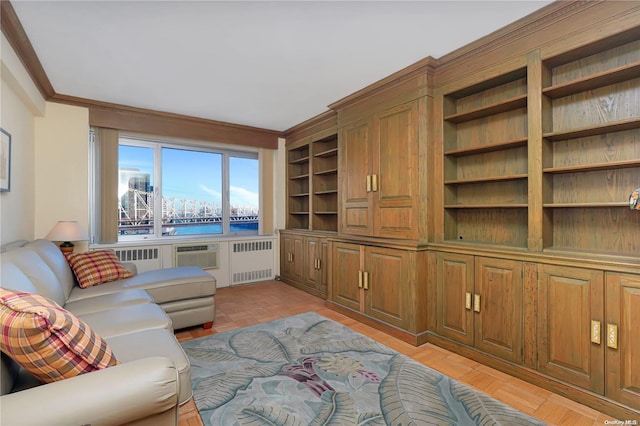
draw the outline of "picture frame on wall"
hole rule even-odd
[[[11,135],[4,129],[0,128],[0,192],[6,192],[10,191],[11,175]]]

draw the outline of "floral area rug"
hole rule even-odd
[[[296,426],[321,425],[542,425],[538,421],[490,397],[454,380],[338,323],[314,313],[306,313],[267,323],[183,342],[182,346],[190,359],[195,403],[206,426],[257,425],[286,425]]]

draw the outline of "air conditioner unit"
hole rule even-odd
[[[205,269],[217,269],[219,266],[219,261],[218,244],[212,244],[210,243],[206,244],[174,245],[174,266],[196,266]]]

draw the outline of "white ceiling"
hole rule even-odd
[[[28,1],[12,0],[12,4],[56,92],[60,94],[276,130],[285,130],[326,110],[327,105],[428,56],[437,58],[496,30],[546,5],[549,1],[201,1]]]

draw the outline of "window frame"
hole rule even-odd
[[[153,192],[154,196],[153,207],[154,220],[153,233],[140,235],[120,235],[118,230],[118,242],[129,242],[154,240],[158,241],[208,239],[239,236],[248,236],[259,235],[262,223],[262,215],[258,213],[258,229],[243,231],[231,231],[230,222],[231,207],[230,202],[230,170],[229,161],[231,157],[245,158],[256,160],[258,179],[258,194],[263,190],[259,181],[260,177],[260,157],[258,148],[249,147],[245,150],[234,149],[224,145],[204,142],[163,139],[125,133],[120,133],[118,140],[118,148],[122,145],[143,147],[153,149],[154,164],[153,177],[154,187]],[[162,235],[162,190],[163,186],[162,177],[162,148],[185,150],[218,154],[222,155],[221,176],[222,198],[221,202],[222,216],[222,232],[214,234],[172,235]],[[258,212],[262,209],[258,204]],[[120,169],[118,159],[118,174]]]

